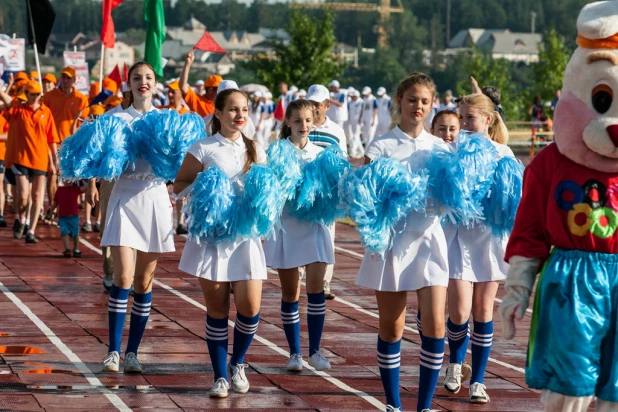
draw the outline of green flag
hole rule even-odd
[[[144,17],[147,27],[145,45],[144,60],[150,64],[155,69],[155,74],[159,77],[163,77],[162,50],[162,44],[165,39],[166,35],[164,13],[163,0],[145,0],[144,7]]]

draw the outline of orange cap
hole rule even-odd
[[[204,86],[207,87],[218,87],[221,81],[223,80],[221,76],[217,75],[212,75],[206,79]]]
[[[57,80],[54,74],[50,73],[48,73],[44,75],[42,80],[45,81],[47,81],[56,84],[57,82]]]
[[[25,87],[25,91],[26,91],[31,94],[41,94],[42,92],[40,83],[37,81],[29,81]]]
[[[61,72],[61,74],[67,75],[68,77],[75,78],[76,75],[74,67],[68,66],[64,68],[63,68]]]
[[[103,79],[102,84],[103,89],[110,91],[113,94],[117,92],[118,88],[117,82],[108,77],[107,77]]]
[[[31,71],[29,75],[30,78],[33,79],[37,79],[38,81],[38,72],[36,71]]]
[[[174,81],[167,85],[170,90],[175,91],[179,91],[180,89],[179,85],[179,81]]]
[[[15,97],[17,98],[15,99],[25,102],[27,101],[27,97],[24,93],[21,93]]]
[[[92,116],[96,116],[101,115],[105,113],[105,109],[103,106],[99,105],[94,105],[89,107],[89,115]]]
[[[115,95],[113,95],[106,99],[103,104],[105,106],[111,105],[113,107],[119,106],[122,100],[121,98]]]

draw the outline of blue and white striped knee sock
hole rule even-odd
[[[259,313],[252,317],[247,317],[238,312],[234,329],[234,335],[233,350],[230,362],[231,365],[244,364],[244,357],[248,349],[258,328],[260,316]]]
[[[299,306],[299,301],[293,302],[286,302],[282,300],[281,303],[281,315],[283,327],[290,350],[290,354],[301,354],[300,341],[300,320],[298,308]]]
[[[472,346],[471,350],[472,354],[472,368],[471,383],[483,383],[483,379],[490,353],[493,339],[493,320],[488,322],[480,322],[474,321],[474,327],[471,339]]]
[[[115,351],[120,353],[120,349],[126,314],[128,303],[128,298],[130,289],[124,289],[120,288],[113,284],[108,301],[108,316],[109,338],[109,352]]]
[[[383,340],[378,336],[377,351],[377,358],[381,379],[385,393],[387,404],[397,408],[401,409],[400,392],[399,386],[400,378],[400,350],[401,340],[394,342],[387,342]]]
[[[313,294],[308,293],[307,321],[308,323],[309,347],[309,357],[319,350],[325,319],[326,308],[325,293],[322,291],[321,293]]]
[[[421,344],[420,363],[419,394],[418,392],[417,412],[421,412],[424,409],[431,409],[431,403],[438,379],[444,356],[444,338],[438,338],[424,337]]]
[[[228,326],[228,318],[220,319],[215,319],[207,315],[206,320],[206,335],[207,345],[213,369],[215,381],[222,377],[228,380],[227,369]]]
[[[128,342],[125,353],[133,353],[137,354],[137,351],[145,330],[150,313],[152,297],[152,292],[141,294],[134,291],[134,300],[132,308]]]
[[[454,364],[462,364],[465,358],[470,337],[469,326],[469,319],[464,324],[460,325],[453,323],[449,317],[447,324],[447,333],[449,349],[449,363]]]

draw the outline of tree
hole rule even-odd
[[[548,100],[553,98],[555,91],[562,88],[563,75],[570,57],[571,51],[566,46],[562,38],[554,28],[543,35],[543,42],[540,46],[539,55],[539,62],[534,65],[534,76],[535,94],[539,94],[543,99]]]
[[[325,84],[342,73],[342,67],[333,55],[333,51],[336,41],[334,34],[333,23],[334,18],[331,11],[322,11],[320,18],[315,20],[297,11],[293,11],[286,29],[290,39],[288,43],[278,40],[273,41],[274,56],[270,57],[262,54],[254,57],[251,66],[262,80],[271,90],[275,90],[276,85],[282,81],[306,87],[313,84]]]

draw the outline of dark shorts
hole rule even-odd
[[[14,175],[17,176],[23,175],[28,177],[30,182],[31,181],[33,176],[47,176],[47,172],[45,171],[29,168],[18,164],[14,164],[11,169]]]
[[[78,236],[79,232],[79,216],[67,216],[65,217],[59,217],[58,220],[61,235],[68,235],[72,238]]]
[[[5,165],[4,160],[0,160],[0,174],[6,173],[5,172]],[[0,183],[2,183],[1,181]]]

